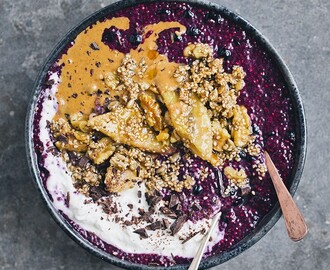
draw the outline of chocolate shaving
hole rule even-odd
[[[185,201],[186,199],[186,195],[182,192],[178,194],[180,202],[181,201]]]
[[[77,157],[75,153],[70,151],[67,152],[67,153],[69,157],[70,161],[72,161],[76,159]]]
[[[187,220],[187,216],[185,215],[181,215],[183,216],[178,217],[171,226],[170,229],[172,233],[172,235],[174,235],[179,232],[182,227],[186,221]]]
[[[175,211],[176,214],[179,215],[179,213],[183,212],[182,211],[182,205],[181,204],[177,204]]]
[[[97,43],[96,42],[92,42],[90,45],[90,49],[91,48],[94,50],[100,50],[100,49]]]
[[[172,194],[170,198],[169,205],[168,207],[173,209],[174,208],[179,204],[179,200],[177,195],[176,194]]]
[[[86,166],[89,161],[89,160],[86,156],[82,156],[79,161],[78,164],[78,166],[82,168],[86,167]]]
[[[143,228],[141,228],[136,230],[135,229],[134,233],[139,234],[141,238],[145,238],[144,239],[148,238],[148,236],[147,231]]]
[[[130,226],[133,224],[131,221],[127,220],[123,223],[125,224],[123,225]]]
[[[226,197],[225,190],[225,188],[222,175],[221,171],[218,169],[216,169],[216,178],[218,186],[218,191],[220,196],[225,197]]]
[[[142,193],[140,189],[137,194],[138,198],[141,198],[142,197]]]
[[[111,202],[104,200],[106,201],[101,201],[97,203],[102,206],[102,210],[107,214],[111,214],[113,213],[112,211]]]
[[[128,208],[133,209],[133,204],[127,204]]]
[[[89,191],[89,196],[92,198],[94,202],[100,199],[105,196],[107,196],[110,194],[104,190],[100,187],[94,186],[92,186]],[[107,199],[108,201],[112,201],[112,200],[109,196]]]
[[[145,229],[149,230],[153,230],[154,231],[158,229],[161,229],[162,227],[162,223],[161,221],[158,221],[154,222],[146,226]]]
[[[150,195],[146,193],[146,197],[148,204],[152,207],[158,204],[162,199],[162,197],[158,195]]]
[[[52,86],[55,82],[55,80],[53,79],[51,79],[47,81],[43,84],[46,86]]]
[[[163,214],[170,218],[174,219],[178,217],[177,216],[175,212],[170,209],[166,207],[161,207],[160,210]]]
[[[115,222],[118,223],[119,223],[120,219],[120,218],[117,214],[115,217]]]
[[[145,214],[145,210],[142,208],[138,208],[138,211],[141,216],[144,214]]]
[[[162,219],[163,223],[163,227],[166,229],[168,229],[170,227],[170,223],[168,219],[164,218]]]
[[[197,211],[201,211],[202,209],[202,208],[198,202],[194,202],[191,207],[193,210]]]
[[[136,225],[139,223],[139,218],[135,216],[132,216],[132,218],[131,222]]]
[[[67,207],[69,207],[70,199],[70,194],[71,193],[67,192],[65,200],[65,205],[66,203]]]
[[[68,138],[65,136],[61,134],[57,136],[57,139],[62,142],[64,143],[68,143]]]
[[[152,217],[151,216],[150,212],[147,212],[143,214],[141,218],[143,218],[141,219],[147,222],[152,223],[154,221]]]

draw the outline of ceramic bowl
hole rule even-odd
[[[87,27],[112,12],[135,4],[138,2],[152,2],[150,1],[133,1],[125,0],[110,5],[98,11],[87,18],[75,27],[61,40],[50,54],[36,80],[33,90],[33,94],[30,100],[26,125],[26,146],[28,159],[34,181],[50,213],[54,219],[67,234],[81,246],[93,254],[106,261],[123,268],[130,269],[171,269],[173,270],[186,269],[188,265],[176,265],[169,267],[154,267],[137,264],[122,260],[99,249],[84,238],[71,227],[67,221],[54,207],[48,195],[43,183],[38,165],[38,161],[34,151],[35,146],[32,139],[33,126],[33,118],[36,106],[36,102],[46,76],[47,72],[63,49],[82,31]],[[303,170],[306,151],[306,126],[304,112],[302,102],[294,79],[288,68],[274,48],[264,36],[254,27],[247,21],[237,14],[222,6],[213,3],[202,1],[183,1],[212,10],[215,10],[225,17],[233,21],[243,29],[259,43],[270,56],[279,69],[283,76],[293,104],[293,111],[296,121],[296,148],[294,152],[295,158],[295,163],[293,167],[293,173],[287,184],[290,192],[293,195],[297,189]],[[203,269],[218,265],[238,255],[261,239],[275,224],[281,216],[281,211],[277,202],[272,210],[259,223],[254,231],[229,250],[202,260],[200,267]]]

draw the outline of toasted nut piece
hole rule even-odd
[[[239,91],[243,89],[245,85],[245,84],[244,80],[239,80],[235,85],[235,90]]]
[[[171,135],[170,140],[171,143],[175,143],[181,140],[180,136],[179,136],[175,130],[174,130]]]
[[[224,172],[225,176],[229,179],[246,179],[247,177],[247,176],[244,170],[243,169],[237,170],[236,170],[233,168],[229,166],[227,166],[224,170]]]
[[[197,59],[201,58],[205,58],[209,56],[212,52],[211,48],[208,45],[204,44],[197,44],[192,53],[195,58]]]
[[[245,173],[244,169],[236,170],[233,168],[229,166],[228,166],[224,169],[224,173],[227,178],[235,184],[240,187],[245,186],[248,181],[246,173]]]
[[[96,164],[100,164],[104,162],[106,160],[113,154],[116,148],[113,144],[113,142],[110,138],[106,137],[105,137],[96,142],[92,142],[89,146],[87,153],[87,154],[92,161]]]
[[[133,188],[135,183],[139,180],[139,179],[133,171],[129,169],[123,170],[113,170],[113,166],[109,166],[105,177],[105,184],[109,192],[117,193],[127,189]]]
[[[160,141],[167,141],[169,139],[169,135],[168,131],[169,133],[168,129],[165,129],[161,131],[157,136],[157,140]]]
[[[77,140],[85,143],[88,144],[90,140],[90,136],[87,134],[83,132],[79,131],[73,131],[73,134],[74,136]]]
[[[186,57],[192,57],[193,55],[193,51],[196,47],[196,45],[194,44],[190,44],[186,47],[185,48],[183,52],[183,55]]]
[[[156,100],[155,96],[150,93],[140,94],[139,98],[141,105],[144,110],[146,114],[146,119],[148,123],[148,125],[154,128],[155,130],[160,131],[164,128],[163,120],[162,115],[162,111],[159,104]]]
[[[77,112],[79,113],[71,114],[70,117],[70,122],[71,126],[77,130],[79,130],[87,133],[87,132],[91,131],[90,130],[87,125],[87,117],[82,114],[83,113]]]
[[[205,58],[212,55],[213,51],[211,47],[207,44],[197,43],[199,44],[190,44],[184,49],[183,53],[185,57],[193,57],[197,59],[204,58]]]

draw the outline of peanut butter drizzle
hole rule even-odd
[[[87,117],[95,106],[96,95],[90,95],[99,89],[104,92],[107,88],[102,78],[107,72],[115,72],[121,63],[125,55],[124,54],[110,48],[101,41],[104,30],[113,26],[121,30],[127,30],[129,27],[129,19],[125,17],[119,17],[94,24],[77,36],[72,47],[68,49],[67,54],[64,54],[57,64],[63,65],[61,72],[61,81],[58,86],[56,97],[58,101],[58,110],[55,119],[62,118],[67,114],[73,114],[81,112]],[[156,41],[160,32],[167,29],[174,28],[179,28],[179,33],[182,34],[186,31],[186,27],[176,22],[159,22],[159,23],[146,26],[143,32],[144,38],[147,33],[152,33],[145,41],[135,49],[131,49],[130,53],[133,59],[138,63],[144,59],[148,67],[144,79],[134,75],[134,79],[137,83],[143,81],[149,84],[153,84],[164,91],[176,89],[179,85],[173,77],[173,73],[179,64],[173,62],[169,62],[167,56],[158,53]],[[115,93],[103,94],[100,96],[101,102],[105,97],[109,97]],[[91,43],[96,43],[99,48],[96,50],[91,48]]]

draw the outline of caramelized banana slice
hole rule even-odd
[[[178,134],[182,139],[187,147],[195,154],[203,159],[208,161],[217,166],[217,159],[212,154],[212,139],[211,122],[205,106],[204,106],[196,95],[192,95],[191,106],[188,105],[180,100],[177,92],[169,90],[165,90],[160,89],[160,91],[166,106],[168,109],[172,124]]]
[[[131,107],[133,108],[127,108],[119,107],[108,113],[94,117],[89,120],[88,125],[93,129],[99,131],[113,139],[116,143],[121,143],[139,148],[154,153],[164,153],[171,152],[172,148],[168,146],[169,144],[169,140],[161,142],[157,141],[156,135],[149,126],[145,124],[142,114],[136,106]]]

